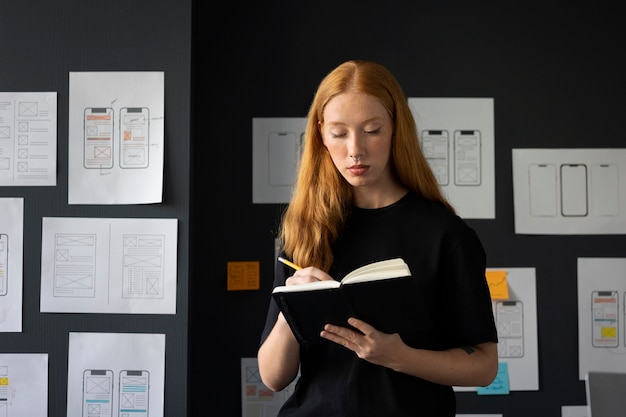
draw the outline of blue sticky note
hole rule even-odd
[[[508,363],[504,362],[500,362],[498,365],[498,370],[497,374],[495,378],[489,386],[483,387],[477,387],[477,395],[506,395],[510,393],[509,384]]]

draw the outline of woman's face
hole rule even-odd
[[[393,131],[392,121],[386,109],[377,98],[363,93],[345,92],[332,98],[326,105],[323,112],[323,121],[320,126],[324,145],[328,150],[335,166],[341,174],[352,186],[373,188],[386,187],[392,179],[389,164]]]

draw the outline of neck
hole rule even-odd
[[[384,190],[378,189],[372,189],[368,187],[354,187],[354,203],[358,208],[372,209],[386,207],[400,200],[407,193],[408,189],[398,184],[393,185]]]

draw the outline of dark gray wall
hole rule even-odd
[[[208,401],[216,415],[240,416],[240,357],[255,356],[272,282],[273,240],[281,205],[252,205],[252,117],[304,117],[319,81],[332,67],[349,58],[376,59],[395,72],[409,97],[493,97],[495,105],[496,219],[468,221],[480,234],[487,251],[489,265],[500,267],[536,267],[539,358],[539,392],[513,392],[507,396],[478,396],[474,393],[459,393],[459,413],[496,413],[511,417],[561,417],[561,405],[585,405],[584,384],[578,378],[576,259],[580,257],[624,257],[625,235],[547,236],[515,235],[514,226],[511,149],[516,148],[612,148],[626,145],[623,125],[626,64],[622,61],[626,27],[614,11],[599,6],[522,6],[504,2],[489,7],[471,2],[445,2],[423,1],[401,2],[323,0],[312,2],[278,1],[246,5],[227,3],[218,15],[208,2],[199,3],[195,16],[198,38],[207,39],[196,49],[194,113],[210,115],[195,122],[193,195],[206,197],[207,201],[192,204],[194,254],[191,303],[192,410],[200,417]],[[260,260],[262,291],[226,292],[226,262]]]
[[[66,417],[67,381],[67,356],[69,332],[113,332],[162,333],[166,335],[165,388],[165,416],[182,417],[187,415],[187,358],[189,271],[189,196],[191,37],[192,0],[111,0],[104,2],[73,0],[56,1],[34,0],[0,0],[0,91],[30,92],[53,91],[58,92],[58,164],[57,187],[0,187],[0,197],[24,197],[24,246],[23,331],[19,333],[0,333],[0,353],[49,353],[49,417]],[[43,314],[39,312],[41,241],[41,218],[48,217],[84,217],[177,218],[179,222],[177,315],[75,314]],[[165,71],[165,146],[163,203],[151,205],[103,206],[67,205],[68,105],[69,71],[136,71]]]

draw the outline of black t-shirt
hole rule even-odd
[[[413,193],[409,193],[391,206],[377,209],[365,209],[353,208],[344,232],[334,246],[335,261],[329,273],[337,279],[358,267],[376,261],[398,257],[406,261],[416,281],[415,301],[423,305],[420,321],[414,331],[401,334],[403,341],[412,347],[439,350],[474,345],[490,341],[498,342],[488,286],[485,278],[486,258],[483,247],[476,233],[459,217],[452,214],[440,204],[431,202]],[[359,358],[351,351],[330,341],[319,344],[301,345],[301,359],[300,376],[293,394],[287,400],[279,413],[279,417],[332,417],[403,416],[454,417],[456,413],[456,400],[452,387],[436,384],[373,364]],[[265,326],[261,339],[261,344],[275,325],[279,309],[271,299]],[[283,285],[293,271],[281,264],[277,264],[274,285]]]

